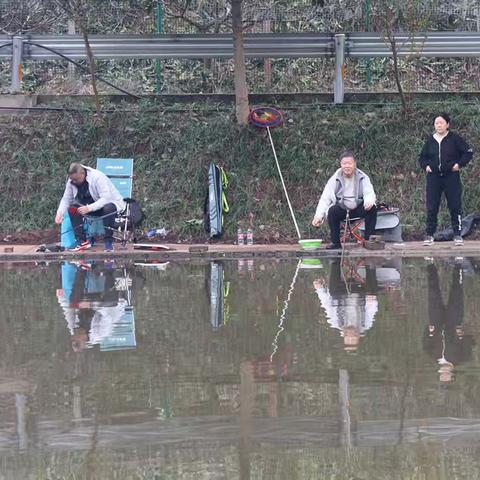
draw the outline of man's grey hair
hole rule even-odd
[[[352,157],[356,162],[356,158],[354,152],[351,150],[347,150],[349,149],[345,150],[340,154],[339,159],[340,163],[344,158],[347,158]]]
[[[85,168],[79,163],[77,162],[71,163],[68,170],[68,175],[76,174],[85,172]]]

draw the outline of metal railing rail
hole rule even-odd
[[[335,80],[334,93],[335,103],[343,103],[345,58],[392,57],[392,49],[385,37],[378,33],[302,33],[274,34],[245,34],[245,55],[250,58],[335,58]],[[192,34],[182,35],[158,34],[156,35],[91,35],[89,39],[94,56],[99,59],[116,59],[139,58],[168,59],[233,58],[233,40],[231,34]],[[83,38],[79,35],[38,35],[9,37],[5,35],[0,35],[0,60],[12,59],[12,71],[11,92],[21,91],[21,67],[23,60],[50,60],[58,58],[58,53],[73,60],[86,59],[86,51]],[[480,32],[468,32],[448,31],[411,34],[395,33],[395,41],[399,57],[413,56],[446,58],[453,57],[473,57],[480,56]]]

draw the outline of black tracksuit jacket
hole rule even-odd
[[[465,167],[472,158],[473,154],[472,150],[463,138],[459,135],[450,131],[443,139],[440,145],[432,135],[429,136],[423,147],[419,158],[419,162],[423,171],[429,165],[433,173],[442,174],[451,172],[454,165],[458,163],[461,168]]]

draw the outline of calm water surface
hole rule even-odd
[[[455,479],[480,479],[480,258],[388,259],[350,260],[343,265],[334,259],[315,262],[248,260],[186,264],[157,264],[109,263],[0,265],[0,479]]]

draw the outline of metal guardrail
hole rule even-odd
[[[400,56],[408,56],[412,54],[423,57],[471,57],[480,56],[480,32],[436,32],[420,33],[413,36],[406,34],[395,34],[396,45]],[[346,55],[352,57],[392,57],[392,52],[390,46],[384,37],[377,33],[354,33],[346,35]]]
[[[379,33],[350,33],[346,34],[310,33],[271,34],[246,34],[244,38],[246,56],[252,58],[306,58],[335,57],[335,82],[334,93],[335,103],[343,103],[345,57],[392,57],[392,50],[386,39]],[[156,35],[90,35],[89,39],[94,56],[99,59],[152,58],[160,59],[233,58],[233,40],[231,34],[214,34],[170,35]],[[12,59],[12,92],[20,91],[21,85],[21,64],[24,59],[43,60],[57,59],[59,54],[74,60],[86,58],[86,51],[83,38],[78,35],[41,35],[8,37],[0,34],[0,59]],[[480,32],[452,32],[419,33],[413,36],[403,33],[395,34],[395,40],[399,56],[440,57],[473,57],[480,56]]]
[[[101,59],[150,58],[233,58],[233,43],[232,36],[227,34],[216,35],[152,35],[148,36],[126,35],[90,35],[89,40],[95,57]],[[334,56],[333,34],[245,34],[245,52],[247,57],[260,58],[293,58]],[[49,60],[57,57],[52,53],[36,46],[29,45],[29,43],[39,44],[59,52],[73,59],[81,59],[86,58],[85,47],[83,37],[76,35],[64,35],[50,36],[35,35],[28,37],[24,37],[24,59],[30,58],[36,60]],[[0,49],[0,58],[7,58],[11,56],[11,48]],[[0,45],[12,40],[5,36],[0,36]]]
[[[100,59],[153,58],[233,58],[233,45],[232,36],[228,34],[206,34],[202,35],[91,35],[89,39],[95,56]],[[258,58],[300,58],[333,57],[335,53],[334,42],[335,35],[330,33],[294,33],[290,34],[245,34],[245,52],[247,57]],[[400,56],[415,54],[424,57],[461,57],[480,56],[480,32],[438,32],[420,33],[412,37],[406,34],[395,34]],[[390,47],[380,33],[346,33],[346,56],[355,57],[387,57],[392,56]],[[82,59],[86,57],[83,39],[80,35],[34,35],[23,37],[24,41],[42,45],[57,51],[73,59]],[[56,54],[25,42],[23,55],[24,59],[45,60],[56,59]],[[12,53],[11,48],[2,48],[0,52],[0,58],[9,59]],[[0,35],[0,45],[12,41],[8,36]]]

